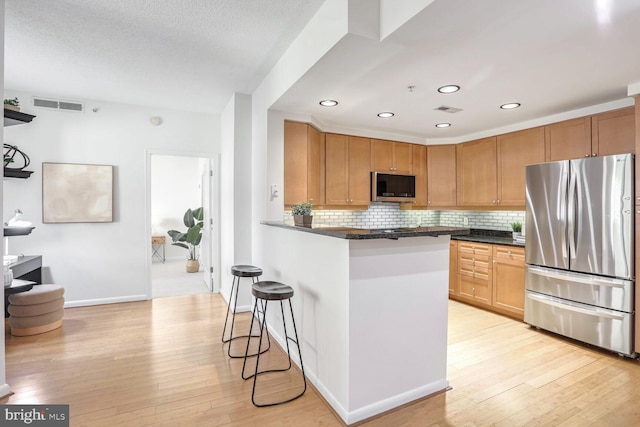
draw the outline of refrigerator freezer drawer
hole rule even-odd
[[[535,266],[526,265],[525,288],[532,291],[586,304],[627,312],[633,312],[634,296],[634,281],[602,277]]]
[[[614,311],[572,302],[532,292],[526,290],[524,322],[531,325],[622,354],[630,356],[634,354],[632,347],[632,328],[633,314]]]

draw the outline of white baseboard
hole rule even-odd
[[[65,301],[64,307],[67,308],[80,307],[87,306],[108,304],[128,302],[141,301],[151,299],[146,295],[132,295],[128,296],[120,297],[115,297],[99,299],[82,300],[72,301]]]

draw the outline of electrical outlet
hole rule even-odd
[[[469,221],[468,217],[464,216],[463,219],[463,225],[467,226],[468,224],[469,226]]]

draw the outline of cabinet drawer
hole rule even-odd
[[[463,243],[459,242],[458,247],[458,251],[464,253],[472,253],[477,255],[481,255],[483,254],[489,256],[491,253],[491,245],[484,244],[472,242],[467,242]]]
[[[494,250],[493,257],[501,260],[520,261],[524,264],[525,255],[524,248],[517,247],[503,246],[494,246]]]

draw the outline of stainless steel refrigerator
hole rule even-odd
[[[526,231],[525,256],[526,262],[525,323],[629,356],[633,356],[634,280],[634,217],[633,212],[634,156],[629,154],[529,165],[526,169]]]

